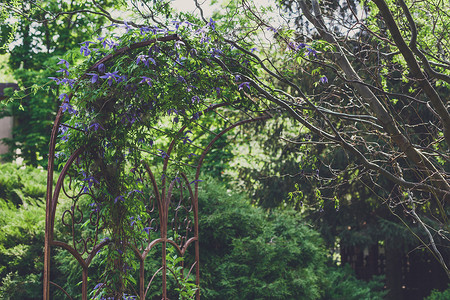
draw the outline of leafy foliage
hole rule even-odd
[[[317,233],[302,222],[294,212],[277,212],[269,215],[261,209],[253,207],[244,195],[231,192],[216,180],[208,179],[201,183],[200,201],[200,235],[202,259],[201,278],[202,297],[208,299],[228,299],[241,295],[246,295],[251,298],[296,299],[299,295],[305,299],[339,299],[336,295],[342,295],[348,299],[359,296],[365,299],[376,299],[377,289],[355,279],[349,271],[327,266],[326,251]],[[41,299],[42,248],[44,235],[45,211],[42,195],[44,191],[45,173],[31,168],[22,169],[13,164],[2,164],[0,179],[18,178],[25,189],[34,190],[33,197],[29,196],[23,198],[23,204],[18,207],[8,200],[1,200],[0,221],[0,273],[3,279],[0,285],[0,298],[5,299]],[[54,257],[55,265],[53,281],[62,286],[75,297],[80,295],[80,288],[77,284],[81,278],[81,269],[68,251],[58,251]],[[94,261],[89,273],[93,286],[100,280],[102,259],[98,258]],[[18,183],[11,180],[9,184],[3,185],[0,191],[11,189]],[[173,268],[177,268],[175,253],[171,253],[168,259],[173,262]],[[148,259],[146,269],[153,270],[157,265]],[[66,199],[62,199],[62,209],[71,204]],[[55,290],[53,297],[64,297],[59,291]],[[186,291],[193,290],[187,280]],[[148,295],[158,295],[158,290],[152,291]],[[56,223],[58,232],[65,229]],[[151,256],[158,261],[157,251]]]
[[[424,299],[426,300],[445,300],[450,298],[450,288],[448,289],[443,291],[433,290],[429,296]]]
[[[43,246],[45,222],[45,206],[44,201],[46,174],[43,170],[21,168],[15,164],[0,164],[0,171],[0,276],[2,280],[0,287],[0,299],[36,299],[42,295],[42,283],[41,274],[43,266]]]
[[[92,14],[73,14],[54,22],[41,22],[41,18],[55,16],[63,10],[85,10],[90,8],[90,4],[82,1],[44,1],[37,6],[31,1],[0,1],[1,11],[0,44],[7,46],[1,48],[0,53],[9,52],[8,66],[14,71],[14,78],[18,82],[20,90],[12,94],[7,104],[8,109],[1,109],[1,116],[14,116],[16,121],[13,130],[13,137],[1,141],[9,146],[9,151],[2,159],[9,161],[17,157],[17,150],[20,150],[20,156],[28,163],[34,166],[47,166],[48,143],[52,124],[58,109],[57,97],[59,93],[59,88],[53,89],[49,87],[49,77],[56,74],[52,67],[57,62],[57,58],[63,56],[66,52],[78,47],[79,43],[89,38],[95,29],[102,25],[106,20],[103,16]],[[102,0],[97,2],[106,7],[112,7],[111,3]],[[21,43],[8,43],[8,40],[21,40]],[[16,14],[21,10],[21,18]]]
[[[259,208],[251,206],[243,194],[233,193],[213,180],[203,182],[199,200],[200,234],[202,260],[201,279],[202,297],[208,299],[232,299],[236,298],[253,299],[383,299],[382,284],[379,280],[370,285],[355,279],[348,268],[344,269],[328,266],[325,248],[319,235],[314,231],[292,211],[276,211],[269,214]]]

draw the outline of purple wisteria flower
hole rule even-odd
[[[70,74],[68,70],[62,68],[57,71],[55,72],[63,72],[66,76],[70,76],[68,75]]]
[[[175,28],[177,31],[182,23],[182,21],[180,21],[172,20],[171,22],[174,26],[175,24]]]
[[[141,75],[142,80],[138,83],[146,83],[150,86],[152,86],[152,79],[150,77],[142,76]]]
[[[121,75],[123,76],[119,76],[117,80],[118,84],[120,82],[126,82],[127,80],[127,76],[125,75]]]
[[[211,38],[205,34],[203,34],[201,40],[200,38],[200,42],[201,44],[208,43],[211,41]]]
[[[148,53],[150,56],[154,56],[154,54],[158,54],[160,51],[160,50],[159,46],[155,45],[154,45],[149,49]]]
[[[199,26],[188,21],[184,21],[184,23],[185,23],[187,27],[196,27]]]
[[[99,77],[97,73],[85,73],[88,75],[92,76],[91,81],[93,83],[97,82],[98,81],[98,77]]]
[[[109,72],[105,73],[105,75],[99,77],[108,80],[108,85],[111,86],[113,82],[113,80],[117,82],[118,80],[118,79],[122,76],[118,75],[118,71],[113,71],[115,72]]]
[[[59,62],[56,64],[63,64],[67,67],[65,68],[69,68],[69,64],[68,61],[67,61],[63,59],[60,59],[59,57]]]
[[[314,55],[312,56],[317,57],[317,51],[311,48],[308,47],[306,48],[307,52],[305,55],[309,56],[310,55]]]
[[[172,108],[168,110],[167,113],[169,116],[173,113],[177,115],[178,113],[179,112],[175,109],[172,109]]]
[[[133,226],[135,224],[136,220],[142,221],[141,220],[141,218],[139,216],[135,218],[132,216],[131,218],[130,216],[130,221],[131,221],[130,225]]]
[[[62,134],[66,133],[69,128],[70,127],[65,126],[67,125],[61,124],[58,129],[59,129],[59,130],[61,133]]]
[[[131,191],[128,193],[128,196],[134,193],[138,193],[142,194],[144,193],[140,190],[135,189]]]
[[[101,73],[105,73],[106,69],[105,65],[102,63],[100,63],[97,67],[98,71]]]
[[[145,66],[149,67],[149,63],[148,61],[149,55],[138,55],[136,60],[136,64],[139,65],[140,62],[143,62]]]
[[[83,46],[80,47],[80,53],[85,56],[88,56],[91,52],[90,48],[89,50],[89,45],[92,44],[94,44],[95,43],[90,41],[86,41],[79,44]]]
[[[248,87],[246,88],[250,89],[250,82],[245,82],[241,83],[238,87],[238,90],[241,90],[245,88],[243,87]]]
[[[188,134],[191,133],[192,135],[192,131],[189,130],[185,132],[183,137],[180,138],[183,140],[183,144],[190,143],[192,142],[192,140],[188,138]]]
[[[69,101],[69,96],[65,93],[61,93],[59,96],[59,98],[62,102]]]
[[[190,159],[194,156],[198,156],[198,155],[194,153],[190,153],[187,157],[189,159]]]
[[[75,83],[75,79],[64,78],[59,82],[63,84],[68,84],[72,89]]]
[[[87,182],[89,189],[91,188],[94,183],[98,184],[99,183],[94,177],[91,176],[87,177],[81,180]]]
[[[117,196],[114,200],[115,205],[119,200],[123,202],[125,201],[125,198],[121,195]]]
[[[218,58],[223,54],[223,51],[217,48],[210,48],[212,49],[208,52],[212,55],[210,56]]]
[[[60,124],[59,130],[62,136],[61,139],[63,141],[67,141],[69,137],[70,133],[69,131],[68,133],[68,127],[62,124],[61,126]],[[55,155],[55,157],[59,157],[61,154],[60,152],[59,155]]]
[[[99,123],[94,123],[89,126],[90,130],[91,128],[95,131],[97,131],[99,129],[105,130],[104,129]]]
[[[174,48],[176,49],[180,49],[183,44],[184,47],[185,43],[182,41],[176,41],[174,44]]]
[[[327,83],[328,81],[327,77],[325,76],[323,76],[318,80],[322,83]]]
[[[198,53],[197,49],[193,48],[189,51],[190,56],[191,55],[192,56],[197,56]]]
[[[140,29],[140,33],[141,35],[145,35],[149,32],[151,32],[151,29],[148,27],[144,26],[139,28]]]
[[[124,21],[124,26],[122,27],[126,28],[126,33],[130,32],[128,31],[131,30],[134,28],[132,26],[128,25],[127,21]]]
[[[97,40],[100,41],[104,49],[105,47],[106,49],[106,47],[108,43],[107,39],[105,38],[107,37],[98,37]]]
[[[191,101],[192,99],[192,104],[196,103],[194,102],[200,103],[200,98],[197,96],[196,96],[192,97]]]
[[[213,31],[217,30],[216,29],[215,27],[216,21],[214,21],[211,17],[210,20],[207,25],[210,26]]]
[[[61,105],[62,111],[63,112],[68,111],[69,113],[73,115],[77,113],[77,112],[73,107],[68,101],[66,101]]]
[[[96,290],[102,288],[102,286],[105,284],[103,283],[99,283],[92,289]]]
[[[47,77],[50,79],[54,80],[58,86],[61,82],[60,79],[55,77]]]
[[[169,155],[164,151],[160,149],[157,150],[159,151],[162,158],[164,159],[169,157]]]
[[[95,202],[88,205],[91,207],[94,207],[91,210],[91,211],[96,212],[98,211],[101,205],[100,203]],[[83,190],[83,192],[87,193],[90,191],[85,187]]]
[[[194,183],[202,182],[204,180],[194,180],[188,184],[190,184],[190,185]]]
[[[184,77],[180,75],[177,75],[177,81],[181,83],[187,83]]]

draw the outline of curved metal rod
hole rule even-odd
[[[52,235],[51,234],[51,239],[53,239],[54,220],[55,216],[57,203],[59,196],[60,191],[65,177],[67,174],[68,170],[71,166],[75,159],[84,151],[84,147],[80,147],[82,148],[77,149],[70,157],[63,168],[56,184],[54,192],[52,199],[50,210],[50,228]]]
[[[193,269],[197,264],[199,262],[195,261],[192,265],[188,273],[186,278],[190,278],[189,277]]]
[[[144,260],[150,251],[156,244],[164,242],[167,239],[162,238],[158,238],[149,243],[145,250],[143,251],[142,256]]]
[[[65,242],[57,241],[51,241],[51,243],[52,245],[61,247],[65,249],[71,253],[77,260],[83,269],[87,269],[88,267],[88,266],[85,261],[79,253],[72,247],[66,243]]]
[[[167,173],[166,172],[168,163],[170,156],[171,153],[175,144],[175,141],[179,138],[173,138],[168,148],[166,157],[164,161],[163,168],[163,174]],[[166,176],[164,176],[162,182],[162,196],[164,199],[165,195],[165,188]],[[177,133],[177,137],[179,135],[186,129],[187,125],[183,125],[179,130]]]
[[[193,192],[191,186],[187,177],[182,171],[181,174],[181,175],[184,180],[185,180],[187,188],[188,188],[189,194],[192,200],[191,201],[194,207],[193,212],[194,210],[194,220],[197,220],[198,222],[198,198],[194,197],[194,193]],[[197,177],[196,179],[198,179]]]
[[[48,168],[47,169],[47,192],[46,201],[49,202],[52,197],[53,178],[54,166],[54,159],[57,135],[63,112],[61,107],[58,111],[52,130],[51,135],[49,146]]]
[[[87,266],[89,266],[92,260],[100,250],[102,248],[111,242],[110,240],[104,240],[99,244],[94,247],[92,251],[88,256],[85,261]]]
[[[109,60],[121,55],[129,51],[148,46],[153,44],[157,42],[166,42],[170,41],[181,40],[180,36],[176,34],[166,36],[157,38],[132,44],[130,46],[126,46],[115,51],[115,52],[104,57],[98,61],[88,69],[87,70],[81,77],[80,75],[80,80],[86,78],[88,72],[95,70],[100,64],[104,63]]]
[[[183,256],[184,254],[184,253],[177,243],[174,241],[170,239],[166,239],[166,243],[167,242],[175,247],[175,248],[178,252],[179,254]]]
[[[150,178],[151,182],[153,186],[154,192],[156,199],[158,207],[158,210],[161,211],[162,209],[161,204],[162,206],[161,200],[161,196],[159,192],[158,186],[156,181],[154,175],[151,170],[147,163],[146,163],[142,161],[147,172]]]
[[[69,299],[73,300],[73,299],[64,288],[63,288],[57,284],[51,281],[48,282],[51,284],[52,284],[58,288],[65,293],[66,296],[70,298]]]
[[[172,193],[173,189],[175,186],[176,181],[172,181],[169,186],[168,193],[167,192],[167,197],[164,202],[164,209],[165,221],[167,224],[168,220],[168,211],[169,205],[171,201]]]
[[[161,267],[154,273],[147,286],[146,290],[144,294],[143,299],[145,299],[146,295],[151,284],[155,277],[164,267],[163,266]]]
[[[215,142],[223,135],[227,132],[236,127],[242,125],[253,122],[264,120],[271,118],[271,116],[269,115],[263,115],[263,116],[255,118],[243,120],[235,123],[228,127],[223,130],[212,139],[200,156],[195,177],[195,196],[197,199],[198,195],[198,179],[200,174],[200,170],[205,156]]]
[[[155,240],[154,240],[150,243],[148,245],[141,255],[140,255],[144,261],[149,252],[156,244],[160,243],[167,242],[174,246],[176,246],[175,247],[179,254],[184,256],[184,254],[187,248],[190,244],[199,239],[196,237],[191,237],[186,243],[183,247],[184,248],[180,248],[178,244],[174,241],[170,239],[164,238],[159,238]]]
[[[168,148],[167,152],[167,156],[164,161],[163,170],[163,175],[166,172],[169,159],[177,138],[174,138],[171,142]],[[201,112],[203,114],[207,112],[212,111],[217,108],[225,106],[230,105],[230,103],[224,102],[225,103],[220,103],[211,105],[209,106]],[[164,177],[163,176],[162,185],[163,187],[162,194],[163,198],[165,195],[165,182],[166,178]],[[179,135],[186,129],[187,125],[183,125],[179,130],[176,135]],[[191,121],[195,121],[194,117],[193,116],[190,120]]]
[[[135,255],[139,258],[140,262],[144,262],[144,259],[139,250],[135,245],[131,244],[129,244],[130,247],[133,251]]]
[[[184,255],[186,251],[188,246],[192,243],[198,240],[198,237],[191,237],[190,239],[186,241],[182,249],[181,250],[182,252],[181,253],[184,257]]]
[[[264,120],[271,118],[271,116],[269,115],[264,115],[259,117],[240,121],[237,122],[228,127],[223,130],[213,138],[202,153],[199,159],[198,165],[197,166],[197,170],[195,178],[195,180],[198,180],[200,172],[201,167],[205,156],[207,152],[211,149],[212,145],[223,135],[227,132],[236,127],[242,125],[253,122]],[[197,182],[195,182],[196,184],[195,186],[197,187]]]

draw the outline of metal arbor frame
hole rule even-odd
[[[270,115],[264,115],[255,118],[251,118],[234,123],[221,131],[212,139],[199,157],[196,167],[193,190],[186,175],[181,173],[181,178],[170,182],[164,177],[159,188],[151,169],[146,163],[142,162],[146,175],[142,174],[141,179],[146,180],[152,188],[154,194],[147,199],[140,199],[148,204],[146,225],[153,230],[148,230],[148,236],[144,239],[129,244],[139,262],[139,278],[138,291],[139,299],[145,299],[148,291],[156,276],[160,275],[162,280],[161,293],[162,299],[168,299],[167,291],[168,287],[167,276],[170,271],[166,257],[168,247],[173,247],[179,255],[184,257],[189,246],[194,245],[194,256],[193,261],[189,267],[189,274],[195,270],[195,282],[198,288],[200,283],[198,224],[198,183],[201,167],[206,154],[217,140],[227,132],[236,127],[248,123],[267,119]],[[111,243],[111,239],[99,240],[99,235],[102,231],[100,219],[104,218],[94,206],[89,215],[83,217],[82,206],[86,204],[86,199],[92,196],[82,188],[72,186],[71,167],[79,163],[79,159],[86,150],[82,147],[73,152],[66,162],[54,186],[55,152],[58,131],[63,114],[61,107],[54,122],[51,137],[49,153],[46,204],[46,221],[44,259],[43,294],[45,300],[50,299],[50,286],[60,289],[65,295],[72,299],[68,292],[62,287],[50,280],[51,270],[51,252],[53,247],[59,247],[69,252],[81,267],[82,271],[82,281],[81,288],[83,300],[88,299],[88,270],[93,260],[102,249]],[[151,251],[155,249],[157,245],[161,245],[161,263],[148,282],[145,281],[145,275],[144,264]],[[163,38],[139,43],[118,50],[113,54],[105,57],[90,68],[92,69],[107,60],[137,48],[147,46],[157,41],[177,40],[178,36],[169,36]],[[55,240],[54,227],[57,214],[61,214],[61,223],[67,230],[70,236],[66,241]],[[61,212],[57,210],[58,201],[62,193],[73,201],[73,205]],[[173,139],[170,143],[163,165],[163,174],[165,174],[176,139]],[[79,228],[84,223],[89,223],[94,232],[89,236]],[[207,108],[204,112],[214,112],[214,110],[228,104],[222,103]],[[173,200],[176,188],[180,189],[180,195],[178,200]],[[196,299],[200,299],[200,292],[197,288]],[[187,127],[183,126],[178,133],[182,133]],[[183,196],[183,190],[187,191],[188,197]],[[182,261],[181,268],[186,267]]]

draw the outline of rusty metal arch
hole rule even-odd
[[[187,191],[191,203],[189,209],[179,204],[185,199],[181,196],[179,203],[175,211],[175,219],[178,213],[177,208],[182,206],[191,219],[185,218],[185,235],[181,235],[178,242],[167,237],[170,220],[168,219],[175,181],[167,184],[165,176],[162,180],[161,189],[159,189],[151,168],[146,162],[142,162],[147,178],[151,184],[154,196],[148,199],[153,208],[148,211],[148,221],[150,225],[157,224],[155,234],[148,233],[148,240],[140,241],[141,247],[130,245],[139,263],[138,295],[141,299],[145,299],[147,292],[155,277],[161,274],[162,278],[161,297],[167,300],[167,271],[166,250],[168,246],[173,247],[182,257],[193,244],[195,254],[194,261],[189,268],[189,274],[195,271],[196,285],[200,286],[200,255],[198,233],[198,183],[201,167],[207,153],[218,139],[226,133],[236,127],[245,124],[270,118],[268,114],[235,122],[217,133],[200,155],[196,167],[193,190],[186,175],[182,172],[178,187]],[[61,107],[57,115],[53,126],[49,149],[46,203],[46,221],[44,259],[43,293],[44,299],[50,299],[50,286],[60,289],[65,295],[72,299],[68,292],[62,287],[50,280],[51,268],[51,249],[58,247],[67,251],[75,258],[82,269],[82,282],[81,287],[83,300],[88,299],[88,270],[93,260],[102,248],[109,244],[110,240],[99,240],[99,226],[101,217],[96,209],[90,213],[88,220],[95,230],[94,236],[76,238],[74,228],[86,219],[79,207],[80,197],[91,197],[81,189],[73,194],[68,196],[68,191],[75,188],[71,187],[70,169],[84,151],[82,147],[73,152],[66,162],[54,186],[55,152],[58,131],[63,114]],[[61,213],[61,223],[72,231],[72,243],[56,240],[54,234],[54,226],[57,213],[58,200],[61,192],[74,201],[72,207]],[[144,263],[151,250],[158,244],[162,244],[161,267],[154,272],[149,282],[145,282],[145,276]],[[93,65],[86,73],[95,68],[101,63],[131,50],[150,45],[158,41],[179,40],[178,36],[174,35],[143,42],[119,49],[115,53],[105,57]],[[175,138],[170,143],[163,164],[163,175],[167,168],[170,154],[174,148]],[[228,105],[227,103],[222,103],[206,108],[203,113],[212,112],[216,109]],[[196,294],[196,299],[200,299],[199,288]],[[187,126],[183,126],[178,133],[183,132]]]

